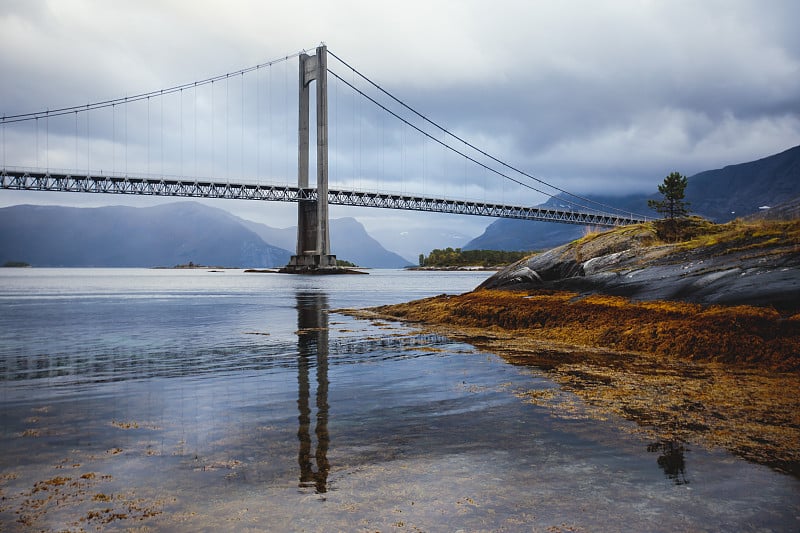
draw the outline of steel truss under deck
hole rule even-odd
[[[188,178],[158,178],[127,176],[82,175],[66,173],[8,170],[3,169],[0,173],[0,189],[17,190],[94,193],[206,198],[295,202],[317,199],[317,189],[283,185],[251,184],[195,180]],[[583,225],[611,227],[646,222],[645,218],[596,212],[498,204],[387,193],[381,193],[328,189],[328,200],[330,204],[365,207],[432,212],[554,222]]]

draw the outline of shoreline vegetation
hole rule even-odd
[[[420,253],[418,266],[407,267],[408,270],[435,270],[454,271],[458,270],[479,271],[483,270],[488,271],[498,270],[529,255],[532,252],[514,251],[480,250],[465,250],[449,247],[444,249],[434,249],[426,256]]]
[[[238,269],[238,267],[234,267],[214,266],[208,265],[196,264],[191,261],[186,264],[180,264],[172,266],[156,266],[151,268],[156,269],[175,269],[179,270],[184,269],[211,269],[214,271],[220,271],[225,270]]]
[[[405,267],[404,270],[413,271],[491,271],[496,272],[501,270],[507,265],[495,266],[469,265],[458,266],[453,265],[449,266],[419,266]]]
[[[693,445],[725,449],[746,459],[800,478],[800,347],[800,302],[787,306],[694,303],[684,290],[685,299],[652,299],[602,293],[606,285],[586,284],[591,277],[578,268],[551,281],[537,273],[520,280],[512,274],[529,265],[542,265],[542,259],[527,258],[489,279],[518,280],[517,284],[487,282],[472,292],[459,295],[443,295],[401,304],[341,312],[367,319],[404,321],[496,354],[512,364],[528,366],[557,383],[560,388],[513,391],[525,401],[551,410],[556,417],[608,419],[612,416],[632,422],[619,425],[643,435],[657,446],[672,448]],[[771,259],[797,288],[796,260],[800,254],[799,222],[757,222],[750,224],[738,221],[725,225],[691,223],[690,234],[681,242],[665,243],[657,238],[657,227],[622,228],[589,236],[545,253],[563,258],[572,253],[587,254],[591,246],[604,252],[582,257],[583,265],[605,261],[608,268],[598,276],[606,280],[611,276],[625,277],[627,270],[613,274],[614,259],[627,257],[620,245],[638,247],[633,255],[638,256],[637,273],[656,263],[661,272],[672,256],[678,272],[682,261],[698,261],[697,256],[686,257],[687,250],[711,250],[714,256],[741,263],[741,252]],[[565,290],[564,277],[581,277],[580,290]],[[671,284],[670,278],[660,278],[660,283]]]

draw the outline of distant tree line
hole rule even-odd
[[[463,250],[460,248],[454,248],[449,247],[445,249],[433,249],[427,257],[423,254],[419,254],[419,265],[423,267],[443,267],[476,266],[490,267],[503,265],[512,263],[530,254],[530,252],[490,250]]]

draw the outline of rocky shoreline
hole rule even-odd
[[[695,221],[688,238],[678,243],[662,243],[653,224],[634,226],[588,236],[567,245],[525,259],[492,276],[475,291],[460,295],[444,295],[408,303],[349,312],[360,317],[408,321],[499,355],[511,363],[533,367],[560,385],[560,391],[523,390],[515,392],[526,401],[551,408],[555,416],[588,416],[606,420],[612,415],[635,422],[639,432],[665,446],[699,445],[724,448],[739,456],[800,477],[800,396],[800,246],[800,222],[737,222],[718,226]]]
[[[638,300],[673,300],[704,304],[749,305],[772,307],[785,314],[800,313],[800,221],[735,221],[721,226],[696,219],[685,227],[686,238],[680,242],[666,243],[660,241],[657,227],[654,223],[631,226],[603,233],[591,234],[571,243],[519,261],[487,280],[480,288],[528,289],[543,288],[622,296]]]

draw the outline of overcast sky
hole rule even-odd
[[[468,141],[532,175],[578,194],[649,192],[672,170],[686,175],[771,155],[800,143],[800,3],[795,0],[733,1],[501,1],[224,1],[0,0],[0,114],[10,115],[123,97],[199,80],[277,59],[324,43],[333,52],[399,98]],[[272,180],[295,171],[297,57],[249,75],[160,101],[156,99],[86,118],[82,115],[3,128],[3,164],[65,168],[112,167],[118,172],[148,172]],[[334,185],[386,189],[511,202],[537,203],[545,198],[453,156],[368,103],[335,78],[330,83],[331,180]],[[332,207],[332,216],[355,216],[375,231],[403,224],[457,224],[462,232],[476,236],[491,220]],[[162,199],[0,191],[0,204],[41,203],[68,205],[146,205]],[[294,224],[295,205],[219,201],[211,204],[280,228]],[[329,57],[329,68],[347,80],[366,87],[342,64]]]

